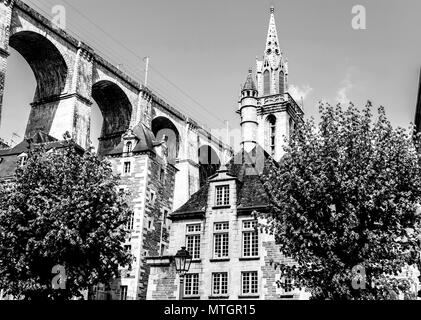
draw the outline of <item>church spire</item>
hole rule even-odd
[[[267,37],[265,55],[272,67],[277,67],[276,64],[279,63],[279,58],[281,54],[275,20],[274,12],[274,8],[275,7],[271,6],[270,11],[270,19]]]

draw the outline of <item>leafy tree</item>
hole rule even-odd
[[[398,291],[407,293],[410,283],[408,279],[396,277],[407,266],[414,265],[419,259],[420,224],[417,207],[421,199],[421,175],[420,158],[414,145],[414,131],[400,128],[394,129],[387,119],[383,106],[378,109],[378,117],[373,118],[371,102],[360,111],[351,103],[348,108],[320,104],[321,121],[317,125],[313,118],[298,126],[285,150],[285,155],[278,166],[272,165],[270,172],[263,177],[265,187],[270,197],[272,209],[270,213],[260,215],[267,220],[267,231],[273,233],[282,252],[296,261],[296,265],[291,267],[277,263],[285,276],[293,279],[295,287],[308,289],[314,299],[393,299]]]
[[[0,184],[0,288],[4,288],[8,294],[21,298],[36,300],[52,299],[57,300],[69,299],[81,295],[81,291],[100,283],[107,283],[110,279],[118,276],[118,266],[128,265],[131,261],[131,256],[121,247],[126,235],[125,226],[128,220],[130,210],[123,195],[116,190],[119,178],[113,175],[110,164],[89,153],[83,153],[70,142],[66,148],[48,152],[41,147],[31,151],[26,165],[17,169],[16,177],[12,182]],[[64,270],[57,269],[53,272],[62,272],[57,278],[52,272],[55,266],[62,266]],[[64,271],[66,281],[59,282]]]

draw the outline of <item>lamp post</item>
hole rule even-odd
[[[189,270],[192,259],[192,257],[186,249],[186,247],[182,247],[181,250],[178,251],[174,257],[175,263],[176,272],[180,275],[180,279],[179,300],[182,300],[183,296],[184,282],[184,277]]]

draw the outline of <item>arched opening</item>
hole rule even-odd
[[[276,126],[277,120],[275,116],[273,115],[269,115],[266,119],[266,137],[267,149],[270,153],[272,157],[276,157],[276,136],[277,130]]]
[[[104,80],[94,84],[92,88],[92,97],[97,104],[102,114],[103,119],[101,127],[101,134],[99,140],[99,145],[98,150],[99,154],[105,154],[117,146],[121,141],[121,137],[129,127],[132,113],[132,106],[125,92],[116,84],[110,81]],[[91,116],[91,123],[92,121],[92,114]]]
[[[26,132],[31,109],[30,104],[48,98],[62,94],[65,88],[68,74],[68,69],[65,61],[60,52],[52,42],[45,37],[37,33],[30,31],[22,31],[11,35],[9,41],[10,50],[10,55],[7,60],[7,70],[6,75],[2,109],[2,119],[0,135],[8,141],[13,140],[12,144],[17,143],[24,139],[25,134],[31,134],[35,132]],[[48,133],[52,124],[56,105],[50,103],[49,108],[49,113],[42,116],[42,123],[37,123],[38,130],[42,130]]]
[[[209,177],[216,173],[219,168],[221,164],[220,160],[217,154],[211,146],[206,145],[199,148],[198,152],[199,164],[199,172],[200,188],[204,185]]]
[[[174,165],[178,156],[180,143],[180,136],[178,131],[176,127],[172,121],[165,117],[158,117],[152,120],[152,131],[157,141],[161,141],[165,134],[168,138],[167,144],[168,146],[168,162]]]
[[[36,101],[51,97],[60,95],[65,87],[68,71],[66,63],[60,52],[51,41],[39,34],[31,31],[23,31],[12,35],[9,40],[9,45],[21,54],[30,66],[35,76],[37,82],[37,86],[34,99]]]
[[[285,92],[285,75],[283,71],[282,70],[279,74],[279,94],[284,94]]]
[[[5,81],[3,101],[3,107],[1,111],[0,138],[4,139],[8,145],[14,145],[20,142],[24,139],[25,131],[31,109],[30,104],[33,100],[36,87],[36,80],[34,74],[26,60],[16,50],[9,48],[10,55],[7,61],[7,73]]]
[[[270,74],[269,70],[265,70],[264,73],[264,95],[270,95]]]

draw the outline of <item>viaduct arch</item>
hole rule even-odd
[[[106,152],[120,142],[121,136],[128,128],[141,122],[152,130],[159,140],[165,132],[173,131],[174,137],[169,147],[173,152],[172,160],[178,171],[175,182],[174,209],[178,208],[195,192],[199,189],[201,164],[199,152],[203,146],[210,146],[219,159],[223,159],[226,154],[232,154],[232,149],[199,125],[198,123],[169,104],[148,88],[140,84],[97,53],[93,48],[58,28],[49,20],[20,0],[0,0],[0,127],[4,120],[1,116],[2,112],[5,79],[7,75],[7,59],[9,55],[9,47],[16,49],[28,63],[35,75],[37,86],[33,101],[30,106],[30,114],[26,129],[26,136],[41,130],[60,140],[67,130],[79,145],[87,149],[90,145],[91,106],[94,100],[102,111],[103,119],[99,149],[100,153]]]

